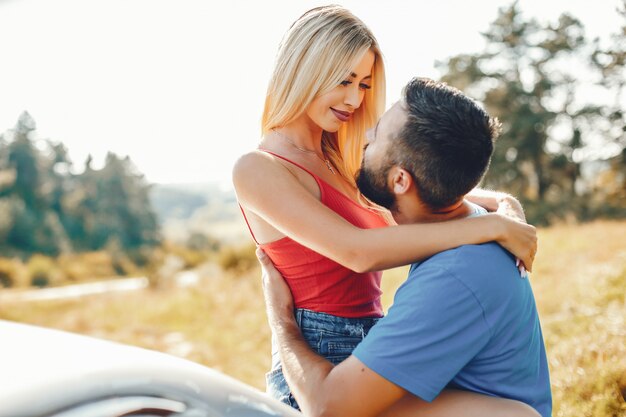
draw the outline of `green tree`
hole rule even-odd
[[[59,233],[63,229],[58,227],[58,219],[51,213],[42,187],[46,160],[33,144],[33,139],[36,129],[36,123],[28,112],[23,112],[12,132],[13,140],[8,146],[6,159],[8,167],[15,175],[11,186],[7,189],[8,203],[7,214],[11,221],[11,225],[7,235],[7,244],[27,253],[38,252],[54,255],[58,253],[63,239],[59,239]]]
[[[604,136],[601,141],[590,140],[589,130],[590,120],[601,113],[598,105],[580,105],[577,95],[577,75],[573,70],[592,72],[589,49],[582,24],[572,15],[562,14],[557,22],[545,24],[532,19],[524,19],[517,2],[508,7],[501,9],[497,18],[483,35],[486,41],[486,48],[482,53],[457,55],[438,65],[444,74],[442,80],[463,90],[484,103],[490,114],[499,118],[503,127],[485,183],[489,187],[508,190],[522,199],[532,221],[542,223],[550,221],[551,217],[572,214],[579,218],[588,216],[588,198],[591,192],[583,173],[583,165],[589,161],[592,148],[599,149],[612,139]]]
[[[96,173],[91,167],[92,159],[91,154],[85,162],[85,166],[82,173],[77,175],[72,175],[65,183],[65,191],[61,203],[63,215],[63,224],[74,246],[78,250],[90,250],[95,248],[91,241],[92,232],[97,226],[98,221],[95,214],[98,206],[97,184]]]
[[[43,209],[43,200],[41,196],[41,166],[37,149],[34,146],[30,138],[36,129],[36,124],[33,118],[25,111],[20,117],[13,131],[13,140],[8,149],[8,160],[9,166],[15,170],[16,176],[11,192],[21,198],[28,209]]]
[[[600,175],[594,189],[594,194],[602,200],[598,203],[606,210],[608,215],[626,215],[626,114],[624,110],[624,90],[626,86],[626,0],[622,0],[621,6],[616,9],[622,20],[622,25],[619,31],[611,36],[610,42],[607,46],[602,45],[599,39],[594,39],[594,49],[591,60],[600,73],[599,84],[603,86],[609,91],[613,92],[613,104],[601,107],[596,118],[592,121],[595,129],[601,129],[602,133],[612,142],[608,160],[609,169]]]
[[[159,241],[157,221],[148,197],[149,187],[143,176],[139,174],[129,158],[120,158],[112,153],[108,153],[105,164],[102,170],[90,173],[91,181],[95,180],[96,194],[95,206],[93,212],[98,221],[92,229],[90,239],[92,248],[97,249],[104,247],[111,239],[115,239],[125,248],[137,248],[143,245],[154,245]]]

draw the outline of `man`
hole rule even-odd
[[[407,415],[414,410],[420,415],[439,415],[440,408],[450,415],[467,415],[467,401],[482,401],[480,396],[451,391],[455,389],[520,401],[501,400],[505,414],[498,414],[499,400],[488,401],[489,415],[551,415],[551,396],[547,363],[539,321],[529,281],[521,278],[511,255],[495,243],[468,245],[446,251],[411,266],[407,280],[398,290],[388,315],[379,321],[347,360],[335,367],[310,349],[302,337],[293,316],[293,306],[288,287],[263,253],[258,253],[264,272],[264,289],[271,328],[279,343],[284,374],[303,411],[312,416],[342,416]],[[373,131],[368,132],[369,141],[357,182],[362,193],[374,202],[390,209],[397,223],[436,222],[480,214],[481,209],[464,200],[464,196],[478,184],[488,167],[498,126],[476,103],[455,89],[424,79],[412,79],[404,89],[404,98],[385,113]],[[440,399],[429,404],[445,389]]]

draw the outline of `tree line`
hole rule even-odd
[[[103,169],[93,169],[91,156],[87,159],[82,173],[75,174],[66,147],[61,143],[46,140],[44,145],[34,139],[36,132],[36,123],[28,113],[24,112],[20,117],[14,129],[9,130],[0,136],[0,252],[2,256],[26,258],[35,253],[55,256],[65,253],[88,251],[107,250],[111,252],[155,246],[160,240],[157,220],[149,201],[150,186],[128,158],[108,153]]]

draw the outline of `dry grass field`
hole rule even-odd
[[[626,415],[626,243],[626,222],[601,221],[582,225],[562,225],[540,230],[540,250],[531,279],[539,310],[550,363],[554,402],[554,416],[601,417]],[[264,374],[269,364],[269,332],[265,318],[258,269],[239,276],[206,272],[201,286],[189,289],[169,288],[132,293],[93,296],[79,300],[0,305],[0,318],[48,326],[168,352],[205,364],[262,389],[264,384]],[[384,273],[385,305],[390,305],[395,290],[405,277],[405,267]]]

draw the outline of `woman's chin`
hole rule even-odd
[[[334,133],[338,132],[341,127],[344,124],[338,120],[337,122],[325,123],[321,126],[323,130],[330,133]]]

